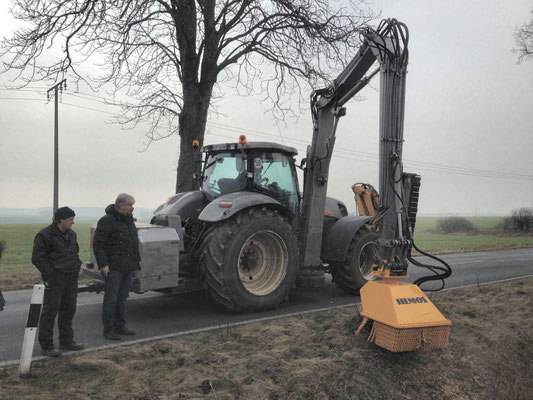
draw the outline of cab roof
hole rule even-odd
[[[294,156],[298,154],[297,149],[287,146],[272,142],[246,142],[245,144],[233,143],[228,143],[209,145],[202,147],[202,152],[209,152],[232,151],[240,151],[244,147],[244,151],[251,150],[268,150],[276,152],[285,152],[290,154]]]

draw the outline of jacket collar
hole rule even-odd
[[[133,217],[130,213],[130,215],[124,215],[118,212],[113,204],[108,205],[105,210],[106,214],[109,214],[114,216],[116,220],[121,220],[125,221],[132,220],[133,222]]]
[[[50,226],[51,229],[50,230],[51,234],[58,235],[67,239],[71,238],[70,237],[70,229],[63,232],[58,228],[58,224],[55,222],[53,222]]]

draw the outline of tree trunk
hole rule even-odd
[[[184,89],[184,99],[182,111],[179,116],[180,153],[178,162],[176,186],[176,193],[197,190],[199,187],[199,182],[193,179],[192,174],[201,172],[201,154],[200,149],[203,145],[208,111],[213,85],[193,84]],[[194,140],[198,140],[200,147],[198,151],[194,151],[192,144]]]

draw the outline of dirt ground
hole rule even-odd
[[[353,335],[360,322],[359,309],[346,308],[236,327],[227,326],[207,333],[43,361],[33,363],[30,377],[18,378],[16,368],[0,368],[0,399],[220,399],[530,399],[533,388],[533,278],[486,286],[482,286],[434,294],[430,298],[452,323],[449,347],[435,350],[421,349],[407,353],[392,353],[366,341],[366,335]]]

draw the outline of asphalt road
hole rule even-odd
[[[356,304],[361,300],[356,296],[349,296],[338,290],[327,275],[326,285],[320,289],[297,288],[292,291],[290,299],[275,310],[258,313],[231,313],[222,310],[212,303],[203,292],[177,295],[166,295],[150,292],[140,295],[132,294],[127,304],[127,313],[128,327],[136,331],[136,335],[118,343],[106,340],[102,335],[101,310],[103,294],[79,293],[77,311],[74,321],[75,341],[86,344],[88,352],[96,349],[146,341],[162,337],[170,337],[235,324],[245,323],[252,320],[268,320],[279,316],[311,312],[322,309]],[[446,289],[450,289],[533,276],[533,248],[516,250],[493,251],[447,255],[441,257],[452,266],[453,272],[452,276],[446,280]],[[31,296],[31,290],[4,292],[7,304],[5,310],[0,313],[0,366],[17,364],[20,356]],[[410,267],[410,282],[428,272],[416,267]],[[40,348],[37,342],[34,351],[34,357],[40,357]],[[440,286],[436,283],[427,283],[423,289]],[[425,263],[434,262],[421,256],[418,261]]]

